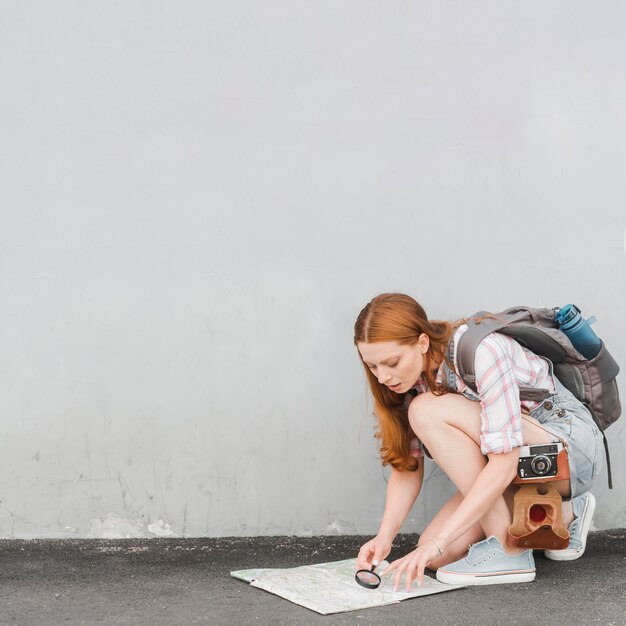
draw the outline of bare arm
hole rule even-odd
[[[390,542],[394,539],[415,501],[421,489],[424,472],[424,465],[423,458],[421,458],[419,468],[414,472],[406,471],[402,472],[392,468],[391,474],[387,485],[385,509],[378,534],[387,538]]]
[[[489,511],[495,502],[503,493],[515,476],[519,454],[519,448],[514,448],[510,453],[488,454],[489,461],[477,478],[459,506],[442,527],[435,541],[442,548],[448,545],[467,531]]]
[[[357,560],[356,569],[370,569],[372,564],[376,565],[390,554],[393,540],[407,516],[421,489],[424,471],[422,458],[419,468],[414,472],[406,471],[402,472],[392,468],[387,487],[385,508],[378,534],[361,547]]]
[[[487,513],[488,514],[496,501],[502,494],[514,476],[519,456],[519,448],[514,448],[510,453],[488,454],[489,461],[478,476],[460,504],[443,525],[437,537],[418,547],[406,556],[391,563],[381,575],[396,571],[393,588],[398,589],[401,576],[406,573],[407,591],[416,577],[419,585],[423,582],[425,567],[445,550],[447,546],[468,530]]]

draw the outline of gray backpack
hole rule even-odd
[[[621,409],[616,378],[620,369],[602,341],[600,352],[589,361],[575,349],[566,334],[561,331],[554,320],[555,309],[515,306],[498,313],[478,312],[467,319],[468,328],[461,336],[457,350],[457,364],[460,376],[471,389],[477,393],[475,381],[474,356],[478,344],[490,333],[497,332],[508,335],[533,352],[552,361],[555,375],[588,409],[603,435],[607,461],[609,489],[613,487],[608,446],[604,430],[621,416]],[[549,395],[549,390],[520,386],[520,399],[541,402]],[[481,321],[475,320],[485,315],[492,315],[500,320],[488,318]]]

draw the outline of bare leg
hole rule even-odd
[[[480,451],[480,438],[481,410],[480,403],[470,400],[459,394],[451,393],[438,397],[428,393],[422,395],[419,402],[412,402],[409,411],[409,418],[412,428],[427,447],[433,458],[437,462],[463,495],[467,493],[486,464],[488,459]],[[505,547],[508,528],[512,520],[505,498],[501,496],[479,521],[485,536],[495,535]],[[552,436],[531,420],[524,419],[523,424],[524,442],[545,443],[551,441]],[[520,550],[506,548],[514,553]]]
[[[463,557],[467,552],[470,545],[479,541],[485,538],[485,534],[480,524],[476,523],[470,530],[446,547],[444,556],[436,559],[430,563],[428,567],[434,570],[442,566],[455,561]],[[454,512],[461,502],[463,498],[462,494],[457,491],[443,506],[420,535],[418,545],[421,546],[438,535],[441,528],[450,515]]]
[[[573,506],[572,501],[571,500],[567,501],[564,501],[562,505],[562,519],[564,525],[567,529],[574,519]]]

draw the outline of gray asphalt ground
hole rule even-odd
[[[356,557],[360,545],[368,538],[355,536],[227,538],[209,539],[85,540],[0,540],[0,624],[48,625],[65,624],[360,624],[498,625],[502,624],[539,625],[589,624],[626,625],[626,528],[589,534],[586,555],[574,562],[554,562],[544,558],[542,552],[536,552],[537,579],[532,583],[468,588],[421,598],[409,599],[395,605],[327,616],[318,614],[229,576],[231,570],[259,567],[290,567]],[[399,535],[389,560],[402,556],[414,547],[418,535]]]

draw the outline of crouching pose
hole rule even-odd
[[[535,580],[534,552],[506,545],[507,532],[511,523],[514,487],[510,486],[518,468],[519,448],[523,445],[563,441],[568,449],[571,479],[552,482],[563,497],[563,522],[571,534],[567,550],[545,550],[545,557],[556,560],[573,560],[582,556],[596,501],[588,490],[604,463],[602,436],[585,406],[554,376],[552,362],[529,351],[509,336],[493,332],[482,340],[475,353],[476,395],[458,375],[456,360],[457,340],[468,327],[464,319],[453,322],[428,320],[425,310],[410,296],[395,293],[378,295],[362,309],[356,321],[354,341],[365,369],[374,402],[382,464],[392,466],[387,488],[385,509],[378,534],[360,548],[356,569],[372,567],[388,556],[394,539],[423,486],[425,454],[440,466],[458,490],[443,506],[421,534],[416,549],[390,564],[382,574],[395,574],[394,586],[397,590],[403,573],[408,591],[413,581],[422,582],[425,568],[437,570],[437,579],[445,583],[492,584]],[[519,386],[546,388],[551,394],[544,402],[520,401]]]

